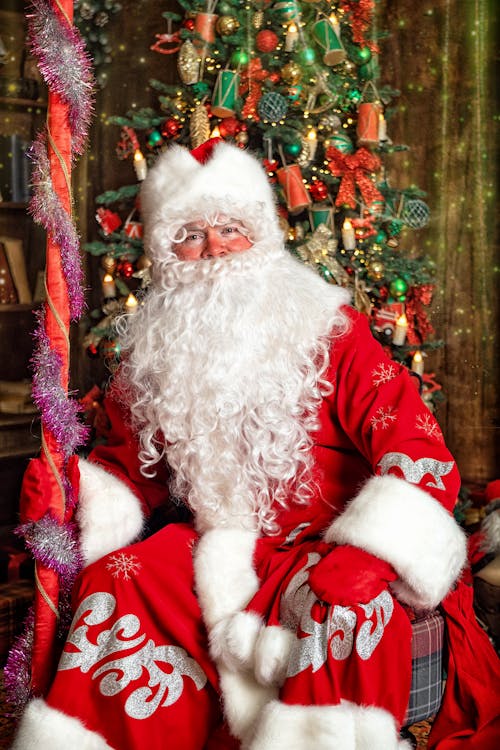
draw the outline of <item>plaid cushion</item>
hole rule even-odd
[[[406,716],[403,724],[407,726],[428,718],[436,713],[440,706],[443,692],[442,656],[444,625],[444,621],[441,615],[436,611],[412,622],[413,637],[412,642],[412,679],[409,703]]]
[[[0,584],[0,666],[2,666],[12,645],[15,637],[21,632],[23,623],[33,599],[34,591],[34,585],[32,581],[21,580],[10,583],[4,583]]]

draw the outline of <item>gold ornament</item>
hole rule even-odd
[[[355,278],[354,299],[354,305],[358,311],[369,316],[371,315],[372,307],[371,301],[368,294],[369,288],[367,288],[365,282],[359,279],[357,273]]]
[[[349,276],[339,261],[334,257],[338,246],[338,242],[331,231],[326,225],[322,224],[314,231],[309,241],[297,248],[298,254],[305,263],[313,268],[319,265],[325,267],[331,275],[336,284],[345,287],[349,286],[350,280]]]
[[[238,30],[240,25],[238,20],[234,17],[229,15],[224,15],[219,17],[216,24],[216,29],[219,34],[223,36],[229,36],[233,34]]]
[[[259,10],[257,11],[256,11],[252,19],[252,24],[253,28],[257,30],[261,28],[263,24],[264,18],[264,11],[260,10]]]
[[[368,265],[367,270],[369,278],[376,280],[382,280],[385,270],[383,262],[378,260],[372,260]]]
[[[107,254],[102,257],[101,261],[101,265],[104,270],[108,273],[112,274],[115,270],[117,265],[117,260],[112,256]]]
[[[196,148],[210,138],[210,127],[208,114],[204,104],[198,102],[190,118],[190,134],[191,148]]]
[[[235,139],[236,143],[237,143],[244,146],[248,143],[249,137],[247,132],[245,131],[240,131],[235,135]]]
[[[191,85],[198,82],[200,78],[200,59],[193,44],[190,40],[185,40],[180,49],[178,57],[177,65],[180,78],[185,85]]]
[[[297,63],[289,62],[281,69],[281,75],[284,81],[290,85],[297,85],[300,81],[302,76],[302,72],[300,67]]]

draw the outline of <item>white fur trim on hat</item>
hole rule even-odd
[[[242,747],[246,750],[331,750],[400,750],[408,745],[401,742],[397,733],[395,721],[391,714],[381,708],[359,706],[349,702],[344,702],[334,706],[317,706],[287,705],[278,701],[273,701],[264,708],[251,741]]]
[[[259,581],[253,566],[253,553],[257,536],[256,532],[237,529],[214,529],[203,534],[194,551],[193,561],[197,595],[199,601],[205,624],[209,630],[222,620],[243,609],[258,589]]]
[[[79,500],[76,515],[81,531],[80,542],[85,561],[87,565],[107,554],[129,544],[137,539],[142,530],[144,519],[140,501],[122,481],[96,464],[80,458],[79,462],[80,476]]]
[[[244,151],[229,143],[221,142],[215,146],[211,156],[205,164],[198,162],[185,147],[175,144],[162,152],[149,172],[142,185],[140,197],[141,213],[145,223],[146,245],[151,234],[156,228],[169,227],[181,217],[186,221],[203,216],[206,210],[232,214],[230,218],[244,219],[249,215],[251,228],[256,235],[255,240],[265,239],[274,230],[279,232],[274,195],[264,170],[259,161],[248,152]]]
[[[41,699],[34,699],[28,705],[19,724],[14,742],[10,750],[67,750],[71,747],[75,750],[112,750],[111,746],[106,743],[102,736],[88,729],[77,719],[69,716],[49,706]]]
[[[436,500],[422,489],[394,476],[377,477],[370,478],[360,492],[349,504],[344,512],[331,524],[325,535],[325,540],[330,543],[349,544],[359,547],[390,563],[399,575],[399,580],[390,585],[397,597],[411,606],[421,609],[432,609],[444,598],[460,574],[466,559],[466,537],[449,512]]]

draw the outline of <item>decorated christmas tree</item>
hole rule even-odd
[[[432,299],[433,271],[431,259],[405,250],[406,232],[426,226],[430,211],[417,187],[398,189],[389,182],[389,162],[407,147],[392,143],[390,136],[391,103],[399,93],[383,82],[379,65],[379,35],[374,31],[375,0],[247,0],[207,0],[203,2],[180,0],[183,13],[163,12],[165,31],[152,40],[152,49],[177,60],[178,83],[172,86],[155,79],[149,84],[158,94],[158,108],[135,110],[111,120],[117,127],[117,158],[131,160],[131,182],[97,197],[101,239],[87,245],[88,252],[101,257],[103,301],[101,309],[95,310],[85,343],[89,356],[103,356],[111,366],[119,357],[119,346],[113,332],[113,317],[125,310],[133,312],[149,282],[149,261],[143,251],[139,195],[140,184],[160,151],[174,141],[192,148],[217,135],[259,156],[276,193],[285,241],[290,251],[317,271],[326,282],[350,288],[356,308],[369,316],[373,332],[395,360],[405,363],[415,375],[424,399],[432,409],[440,388],[424,367],[425,352],[437,346],[426,310]]]

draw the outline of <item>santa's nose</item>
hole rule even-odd
[[[224,254],[227,252],[227,248],[223,238],[214,227],[208,227],[206,230],[206,237],[202,253],[202,257],[216,257]]]

